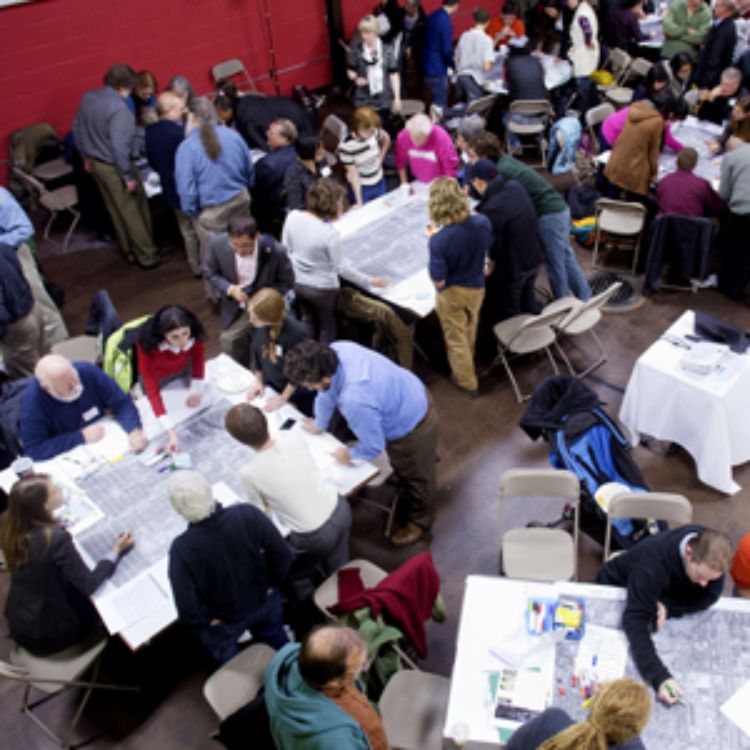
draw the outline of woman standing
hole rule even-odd
[[[247,400],[251,400],[262,394],[266,385],[277,391],[277,395],[267,400],[263,410],[270,412],[281,408],[290,400],[307,416],[312,416],[312,405],[314,394],[303,389],[298,389],[283,376],[283,358],[286,352],[309,337],[301,324],[290,314],[286,313],[283,297],[275,289],[265,288],[258,291],[248,303],[248,313],[254,329],[252,337],[253,368],[256,382],[246,395]]]
[[[178,305],[164,306],[141,327],[135,344],[139,374],[147,397],[155,415],[168,437],[168,451],[173,452],[179,451],[179,443],[171,421],[166,412],[161,392],[161,387],[181,376],[185,377],[190,385],[190,392],[186,401],[187,407],[194,408],[200,405],[205,372],[204,328],[196,316],[188,310]]]
[[[474,363],[474,353],[480,311],[485,294],[484,279],[488,253],[493,243],[492,226],[485,215],[471,215],[466,195],[454,178],[441,177],[430,183],[429,210],[430,221],[438,231],[431,236],[429,243],[429,273],[437,292],[436,311],[442,328],[454,384],[474,397],[479,395],[477,378]]]
[[[54,512],[64,504],[61,489],[46,475],[40,474],[17,481],[11,489],[7,509],[0,528],[0,542],[11,577],[5,612],[12,639],[21,646],[36,654],[43,655],[54,653],[74,645],[88,635],[100,622],[97,612],[89,598],[114,571],[119,560],[135,543],[130,532],[119,534],[111,553],[90,570],[80,557],[70,534],[55,520]]]
[[[345,190],[332,179],[322,178],[307,192],[306,211],[293,210],[289,213],[283,227],[282,242],[286,247],[294,269],[295,279],[295,293],[301,304],[305,320],[312,337],[324,343],[329,343],[336,338],[336,326],[335,311],[339,288],[339,272],[343,274],[356,285],[362,287],[385,287],[388,282],[384,277],[369,277],[348,266],[342,256],[340,235],[330,222],[337,220],[343,211]]]

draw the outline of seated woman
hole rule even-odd
[[[300,135],[294,143],[296,155],[295,161],[290,164],[285,173],[283,183],[283,190],[287,211],[294,209],[304,210],[308,190],[319,178],[330,175],[331,171],[323,159],[324,150],[318,136],[310,135]]]
[[[679,97],[683,97],[689,89],[694,67],[694,61],[690,54],[686,52],[679,52],[672,57],[669,62],[669,71],[671,74],[671,88],[674,94]]]
[[[642,684],[626,677],[600,686],[593,699],[588,716],[583,722],[575,723],[566,712],[558,708],[549,708],[516,730],[506,745],[506,750],[599,750],[606,747],[615,750],[644,750],[644,746],[638,736],[648,722],[652,712],[652,704],[648,689]]]
[[[644,99],[649,99],[656,103],[661,96],[668,96],[672,94],[671,85],[672,78],[666,63],[659,62],[652,65],[647,74],[643,83],[635,89],[633,96],[633,101],[638,101]]]
[[[711,154],[725,153],[726,145],[730,137],[735,136],[746,142],[750,142],[750,94],[746,94],[738,99],[734,105],[731,112],[731,116],[721,136],[716,140],[709,141],[707,145],[708,149]]]
[[[354,206],[360,206],[384,194],[386,190],[382,164],[391,142],[389,135],[381,127],[381,120],[376,111],[369,107],[359,107],[353,113],[351,123],[351,134],[339,145],[338,152],[340,160],[345,166]]]
[[[10,490],[7,509],[0,527],[0,542],[10,574],[10,586],[5,611],[12,639],[19,645],[38,655],[52,654],[79,643],[100,624],[99,616],[89,598],[115,570],[119,558],[133,546],[134,538],[129,532],[119,534],[110,554],[98,562],[92,571],[82,560],[69,533],[55,519],[55,511],[64,504],[61,490],[48,475],[40,474],[17,481]]]
[[[139,374],[144,390],[156,417],[168,436],[168,451],[173,452],[179,451],[179,443],[163,402],[161,391],[162,386],[181,376],[185,377],[191,389],[185,404],[192,409],[200,405],[205,372],[204,328],[196,316],[188,310],[178,305],[169,305],[162,308],[141,327],[135,344]]]
[[[329,343],[336,339],[336,326],[335,311],[340,283],[338,274],[344,270],[346,277],[356,285],[365,288],[386,286],[388,282],[384,277],[369,277],[348,266],[342,258],[341,239],[337,230],[331,225],[343,212],[345,193],[343,187],[330,178],[322,178],[308,191],[305,211],[294,210],[289,213],[283,226],[282,241],[287,250],[293,266],[295,278],[295,293],[302,306],[306,325],[312,336],[323,343]]]
[[[283,358],[286,352],[309,337],[301,324],[290,314],[286,312],[282,295],[273,288],[265,288],[258,291],[248,303],[248,314],[254,329],[252,337],[252,362],[256,382],[246,395],[247,400],[251,400],[262,394],[265,386],[269,386],[277,391],[277,395],[269,399],[263,409],[269,412],[283,407],[290,399],[297,408],[307,416],[312,416],[313,392],[297,388],[283,376]]]

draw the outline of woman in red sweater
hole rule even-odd
[[[136,344],[138,370],[147,397],[158,420],[168,436],[168,451],[175,452],[179,450],[179,443],[171,421],[166,412],[160,387],[183,375],[191,387],[186,403],[187,407],[194,408],[200,405],[205,374],[204,328],[196,316],[188,310],[178,305],[170,305],[162,308],[142,326]]]

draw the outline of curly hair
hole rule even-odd
[[[290,350],[284,357],[283,373],[285,378],[295,386],[301,386],[305,384],[317,384],[327,377],[332,377],[338,367],[339,362],[337,354],[329,345],[311,340],[302,342]]]
[[[470,215],[470,210],[467,197],[455,179],[450,177],[441,177],[436,179],[430,184],[428,205],[430,221],[437,226],[442,226],[462,222]]]
[[[199,319],[190,310],[178,305],[169,305],[161,308],[140,327],[138,338],[141,348],[146,352],[150,352],[163,342],[166,334],[174,329],[184,327],[190,328],[191,337],[205,339],[205,330]]]

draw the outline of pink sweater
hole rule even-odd
[[[613,148],[622,131],[629,111],[629,107],[625,107],[608,116],[602,123],[601,128],[601,132],[604,138],[611,147]],[[676,153],[682,150],[684,146],[672,136],[669,122],[665,123],[664,144]]]
[[[416,146],[413,142],[407,128],[402,129],[396,138],[395,157],[397,169],[402,170],[408,165],[413,177],[418,181],[428,183],[439,176],[446,176],[455,177],[459,162],[457,151],[450,136],[440,125],[434,125],[424,144]]]

